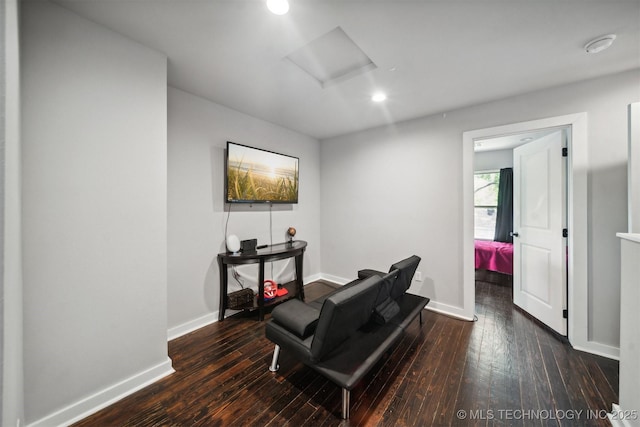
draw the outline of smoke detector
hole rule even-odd
[[[616,34],[611,34],[599,37],[587,43],[584,48],[587,53],[598,53],[606,49],[611,46],[616,38]]]

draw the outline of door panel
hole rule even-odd
[[[549,172],[549,150],[545,150],[540,152],[534,152],[520,157],[521,179],[527,183],[526,191],[520,193],[522,197],[522,206],[521,210],[522,226],[533,227],[540,229],[549,229],[549,203],[547,194],[549,186],[549,182],[548,178]]]
[[[529,245],[521,245],[521,257],[528,261],[521,265],[521,288],[523,293],[532,298],[536,298],[539,302],[551,306],[551,301],[548,284],[551,280],[549,268],[550,260],[550,250]]]
[[[565,188],[563,167],[567,165],[562,155],[563,131],[559,131],[514,149],[514,303],[562,335],[566,335],[567,327],[563,314],[566,288],[566,254],[563,233],[565,211]]]

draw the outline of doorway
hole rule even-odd
[[[570,146],[568,151],[567,194],[568,262],[567,268],[568,276],[567,307],[568,324],[567,337],[575,348],[598,354],[598,349],[593,348],[588,338],[588,290],[587,259],[588,230],[586,213],[587,209],[587,120],[586,112],[564,116],[560,116],[465,132],[463,136],[463,231],[462,235],[463,259],[463,285],[464,291],[462,312],[467,319],[473,319],[475,307],[475,278],[473,200],[474,141],[494,137],[520,134],[539,129],[566,128],[570,129]]]
[[[568,150],[570,127],[537,129],[522,133],[474,140],[474,196],[475,200],[474,235],[476,279],[498,278],[492,281],[498,285],[507,284],[512,290],[511,302],[543,323],[560,335],[567,336],[566,306],[567,300],[566,238],[562,236],[567,224],[566,214],[567,198],[566,157]],[[483,183],[487,177],[494,178],[497,182]]]

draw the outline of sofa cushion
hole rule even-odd
[[[314,337],[311,346],[311,352],[312,360],[317,361],[351,336],[361,327],[370,320],[382,280],[380,276],[373,276],[344,289],[342,289],[324,301],[320,314]]]
[[[408,293],[405,293],[396,301],[400,309],[399,313],[392,319],[388,323],[395,325],[403,329],[407,328],[409,324],[425,307],[429,303],[430,299],[425,297]]]
[[[369,269],[358,270],[358,279],[364,279],[374,275],[383,276],[385,275],[385,273],[377,270]]]
[[[391,272],[381,275],[382,283],[380,284],[378,296],[376,297],[375,308],[382,304],[386,304],[391,295],[391,291],[394,286],[396,281],[398,278],[399,270],[392,270]]]
[[[421,258],[415,255],[392,265],[389,271],[398,270],[398,277],[390,291],[390,295],[392,299],[396,300],[404,294],[410,286],[411,282]]]
[[[343,292],[348,289],[356,285],[362,281],[360,279],[356,279],[344,285],[338,287],[334,290],[329,293],[322,296],[306,304],[310,305],[315,308],[319,311],[321,310],[325,300],[338,293]]]
[[[393,270],[390,272],[382,275],[382,282],[379,288],[379,292],[375,304],[373,319],[377,324],[383,324],[396,315],[398,311],[397,305],[390,296],[391,290],[397,280],[399,271],[397,270]]]
[[[313,334],[317,325],[320,312],[316,308],[312,307],[297,299],[292,299],[274,308],[272,312],[272,319],[278,324],[282,326],[299,337],[304,339]]]
[[[391,298],[387,298],[385,301],[375,307],[373,316],[373,320],[378,324],[384,324],[396,316],[400,312],[400,308],[397,302]]]

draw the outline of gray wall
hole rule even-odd
[[[299,203],[292,205],[274,205],[272,215],[274,243],[285,241],[284,231],[291,225],[298,229],[297,238],[310,242],[304,258],[305,278],[320,273],[320,186],[319,143],[315,139],[257,119],[176,89],[169,87],[168,108],[168,249],[168,303],[169,337],[175,337],[217,319],[219,299],[219,272],[216,255],[225,250],[224,231],[227,213],[224,201],[224,169],[226,142],[231,141],[299,157],[300,171]],[[228,226],[229,234],[235,234],[241,239],[257,238],[260,245],[270,243],[270,218],[269,207],[264,205],[232,205]],[[293,260],[274,262],[274,275],[279,282],[293,279]],[[257,289],[257,265],[240,268],[247,283]],[[229,291],[241,289],[231,280]],[[265,276],[270,276],[271,268],[268,264]]]
[[[214,319],[218,304],[216,254],[224,249],[223,150],[226,139],[300,157],[300,204],[273,208],[274,241],[282,240],[285,228],[292,224],[310,244],[305,261],[306,280],[321,275],[347,281],[362,267],[388,269],[389,263],[414,252],[422,256],[423,282],[413,284],[413,291],[426,295],[444,307],[462,304],[462,131],[585,111],[589,113],[589,252],[590,336],[595,342],[618,345],[619,251],[615,234],[626,226],[626,104],[639,100],[638,70],[450,112],[327,140],[322,142],[264,122],[174,89],[166,87],[166,57],[47,2],[25,2],[23,26],[23,217],[20,213],[19,149],[8,153],[6,197],[13,197],[4,219],[16,228],[4,238],[19,266],[21,217],[24,231],[24,305],[20,299],[20,271],[10,271],[16,284],[8,288],[5,269],[5,295],[17,304],[10,317],[19,320],[24,306],[24,353],[26,423],[53,424],[56,410],[73,416],[88,398],[87,409],[94,409],[113,386],[125,382],[124,393],[143,383],[127,382],[156,367],[167,373],[167,328],[177,335]],[[265,242],[269,239],[269,209],[263,206],[233,207],[228,232]],[[4,362],[18,368],[10,386],[17,391],[11,405],[18,417],[21,410],[21,350],[16,348]],[[291,264],[278,263],[273,270],[283,279],[291,274]],[[19,322],[8,330],[14,343],[21,343]],[[256,273],[249,268],[244,272],[248,278]]]
[[[22,10],[22,85],[24,321],[25,422],[54,425],[104,400],[117,394],[117,385],[124,381],[128,388],[145,383],[147,376],[171,372],[166,343],[167,332],[166,121],[167,110],[166,57],[80,17],[50,2],[24,2]]]
[[[476,152],[474,156],[474,170],[479,171],[498,170],[504,168],[513,167],[513,149],[506,149],[504,150],[486,151],[480,152]]]
[[[592,341],[617,348],[619,341],[619,311],[620,251],[615,232],[626,229],[627,104],[640,99],[640,71],[636,70],[598,79],[531,93],[481,105],[405,122],[321,141],[322,230],[332,230],[322,235],[322,272],[338,277],[350,278],[359,267],[387,268],[390,262],[414,252],[424,259],[419,267],[425,280],[420,283],[414,281],[412,290],[429,297],[441,308],[462,306],[464,295],[462,273],[462,133],[466,131],[581,112],[588,112],[589,158],[588,187],[589,261],[589,336]]]

